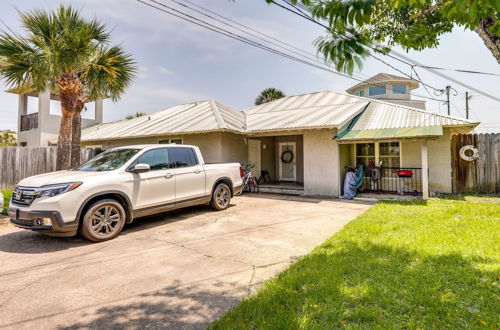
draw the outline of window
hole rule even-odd
[[[365,91],[363,90],[356,92],[355,95],[358,96],[364,97],[365,95]]]
[[[380,85],[382,86],[373,86],[369,87],[369,96],[383,95],[386,94],[386,86],[384,85]]]
[[[171,139],[159,140],[158,144],[183,144],[183,139],[181,138],[175,138]]]
[[[75,170],[86,171],[109,171],[118,169],[122,166],[140,151],[140,149],[118,149],[116,150],[108,151],[101,153],[85,163],[76,168]]]
[[[361,144],[356,144],[356,164],[359,165],[369,166],[370,160],[372,160],[374,164],[375,162],[375,144],[373,143],[359,143]]]
[[[364,143],[356,144],[355,155],[356,161],[356,165],[360,165],[369,166],[371,160],[374,164],[374,165],[378,166],[382,161],[382,166],[387,168],[389,167],[400,168],[400,146],[399,142],[382,142],[380,143]]]
[[[197,165],[198,163],[196,156],[192,148],[180,147],[173,147],[168,149],[168,151],[170,162],[170,167],[176,168],[183,167],[188,167]]]
[[[384,167],[400,167],[400,149],[399,142],[389,142],[387,143],[379,143],[379,159]]]
[[[395,94],[407,94],[407,86],[405,85],[392,85],[392,93]]]
[[[166,148],[162,148],[160,149],[154,149],[146,152],[138,158],[138,160],[132,166],[139,163],[143,164],[147,164],[150,166],[150,170],[163,170],[169,168],[169,155]]]

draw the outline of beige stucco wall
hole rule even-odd
[[[336,129],[323,129],[321,130],[308,130],[303,132],[304,166],[304,191],[306,195],[338,196],[339,190],[339,148],[338,143],[332,140],[332,137],[336,136]]]
[[[248,157],[248,150],[247,141],[244,135],[227,132],[223,132],[221,136],[222,136],[222,145],[221,162],[236,162],[243,163],[247,161]]]
[[[436,139],[428,139],[428,146],[429,178],[429,192],[452,193],[451,142],[451,133],[449,129],[445,129],[442,136]],[[402,141],[402,163],[403,167],[421,167],[421,140],[413,140],[409,141]]]
[[[82,142],[82,147],[91,147],[100,146],[104,149],[123,146],[141,144],[158,144],[160,140],[182,138],[184,144],[194,145],[199,147],[204,157],[205,162],[209,163],[216,162],[221,162],[225,161],[222,154],[222,132],[214,132],[212,133],[204,133],[185,135],[171,135],[152,137],[146,137],[127,139],[120,139],[109,141],[88,141]]]

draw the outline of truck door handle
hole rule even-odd
[[[198,169],[194,170],[195,175],[196,174],[198,174],[202,171]]]
[[[167,173],[164,177],[168,179],[173,177],[175,175],[171,173]]]

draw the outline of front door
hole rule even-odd
[[[248,159],[249,163],[255,165],[255,166],[251,171],[254,176],[258,179],[261,175],[261,140],[249,139],[248,142]]]
[[[280,142],[278,150],[279,174],[279,181],[296,181],[296,142]]]

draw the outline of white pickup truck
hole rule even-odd
[[[131,223],[135,218],[152,214],[199,204],[210,204],[215,210],[225,210],[229,205],[231,198],[243,189],[239,163],[205,164],[198,146],[173,145],[141,145],[116,148],[103,152],[74,170],[54,172],[25,178],[18,183],[13,192],[8,211],[12,223],[19,227],[33,230],[53,236],[74,236],[78,231],[86,238],[93,241],[105,241],[118,236],[126,223]]]

